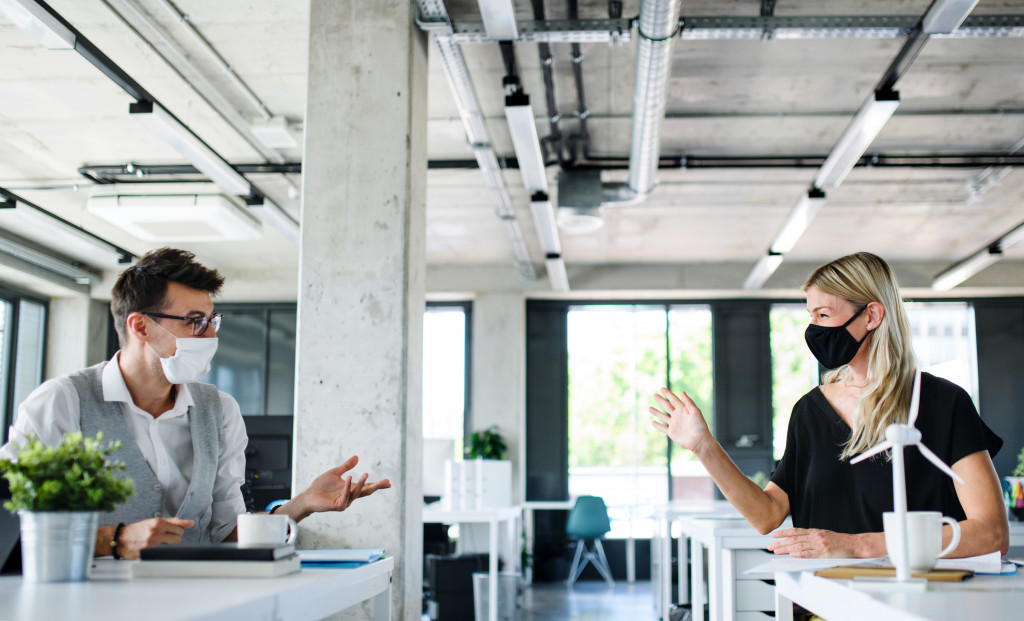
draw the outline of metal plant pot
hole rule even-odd
[[[54,582],[83,581],[88,578],[94,552],[99,512],[21,511],[19,513],[20,522],[23,578],[27,582]]]

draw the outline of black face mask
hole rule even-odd
[[[845,328],[856,319],[867,307],[866,305],[859,309],[844,325],[831,327],[809,324],[805,332],[805,340],[811,352],[824,368],[834,369],[849,363],[856,355],[867,336],[858,341]]]

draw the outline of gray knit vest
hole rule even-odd
[[[103,369],[108,362],[104,362],[69,375],[79,396],[81,429],[84,437],[94,437],[102,430],[104,443],[119,440],[124,446],[111,457],[125,463],[126,469],[120,474],[133,479],[135,492],[126,502],[101,517],[101,524],[131,523],[154,517],[162,517],[164,490],[144,457],[124,417],[121,403],[104,401],[101,378]],[[219,392],[215,386],[196,382],[187,385],[195,405],[189,407],[188,417],[194,454],[192,477],[188,490],[176,517],[194,520],[196,525],[186,529],[182,539],[183,543],[211,543],[210,525],[212,517],[213,492],[222,440],[220,433],[223,416]]]

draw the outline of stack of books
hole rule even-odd
[[[140,560],[131,566],[132,578],[158,577],[163,578],[175,577],[190,578],[204,577],[237,578],[264,577],[277,577],[300,571],[301,561],[292,544],[253,546],[239,546],[236,542],[205,545],[163,545],[146,548],[140,551]]]

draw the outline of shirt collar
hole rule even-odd
[[[101,381],[104,400],[110,402],[123,402],[136,406],[127,387],[119,367],[119,352],[116,352],[109,362],[104,366],[101,377]],[[177,394],[174,406],[170,412],[184,412],[194,403],[189,390],[187,384],[179,384],[177,388]]]

